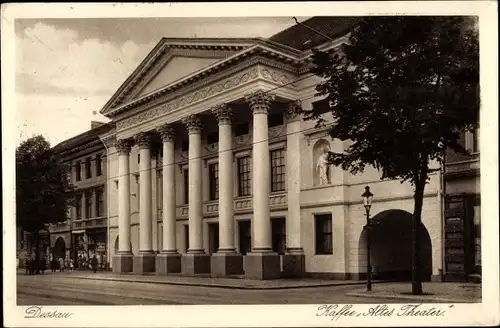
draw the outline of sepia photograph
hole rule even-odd
[[[464,2],[443,9],[419,14],[421,3],[408,1],[408,14],[388,5],[386,11],[368,4],[364,10],[353,10],[357,2],[329,3],[330,11],[317,4],[297,3],[249,3],[249,12],[236,3],[188,4],[157,4],[39,5],[40,11],[19,12],[36,4],[2,5],[2,72],[2,95],[9,93],[11,102],[2,101],[3,140],[9,139],[9,168],[3,159],[4,191],[4,236],[4,272],[4,321],[11,326],[166,326],[281,326],[302,325],[471,325],[498,324],[498,193],[497,4],[488,1]],[[198,322],[186,317],[195,310]]]

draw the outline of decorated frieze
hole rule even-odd
[[[116,125],[118,130],[122,130],[145,121],[174,112],[181,108],[203,100],[206,98],[214,96],[247,82],[258,78],[258,72],[257,68],[255,68],[245,72],[221,81],[212,85],[166,103],[145,111],[137,115],[117,122]]]

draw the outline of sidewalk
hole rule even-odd
[[[100,272],[94,273],[90,271],[56,272],[45,271],[45,275],[62,276],[75,279],[104,280],[126,282],[147,283],[173,285],[238,289],[262,290],[283,289],[292,289],[318,287],[345,286],[350,285],[363,285],[364,281],[314,279],[310,278],[298,279],[254,280],[243,279],[242,277],[228,278],[212,278],[208,276],[187,277],[178,275],[160,276],[153,274],[142,275],[130,274],[118,274],[110,272]],[[18,271],[18,274],[24,274],[24,271]],[[380,282],[374,281],[375,285]]]
[[[366,298],[385,298],[396,299],[407,302],[412,301],[416,302],[421,301],[428,301],[458,303],[468,303],[481,302],[482,294],[481,295],[482,288],[480,284],[468,283],[455,283],[433,282],[428,282],[423,284],[423,289],[424,295],[411,295],[411,282],[405,282],[403,283],[385,283],[379,286],[375,285],[372,286],[372,291],[368,292],[364,289],[360,288],[346,294],[348,296],[354,296]]]

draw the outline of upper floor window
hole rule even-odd
[[[184,204],[189,204],[189,171],[188,169],[184,169],[183,174],[184,200]]]
[[[77,220],[82,219],[82,197],[83,196],[79,195],[75,197],[75,210],[76,218]]]
[[[97,218],[105,215],[104,202],[104,188],[102,187],[100,187],[96,189],[96,213]]]
[[[251,164],[249,155],[244,157],[238,158],[237,162],[238,166],[238,196],[247,196],[251,194]]]
[[[81,162],[79,161],[78,160],[75,164],[75,177],[76,181],[81,181]]]
[[[91,157],[87,157],[86,160],[85,168],[86,172],[86,179],[88,179],[92,177],[91,162],[92,161]]]
[[[86,191],[88,192],[85,192],[85,202],[86,218],[91,218],[92,216],[92,194],[90,191]]]
[[[96,174],[97,176],[101,176],[102,174],[102,156],[101,154],[97,154],[96,157]]]
[[[285,165],[285,149],[277,149],[279,150],[274,150],[270,152],[271,160],[271,192],[284,191],[285,189],[285,180],[286,176]]]
[[[219,197],[219,167],[218,163],[214,163],[209,165],[209,194],[210,200],[217,200]]]

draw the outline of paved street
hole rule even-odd
[[[278,290],[246,290],[159,284],[101,280],[79,279],[72,278],[71,274],[48,273],[44,275],[28,276],[21,274],[17,274],[17,299],[18,305],[167,305],[180,304],[184,305],[195,304],[217,304],[221,305],[228,304],[309,304],[332,303],[397,303],[401,301],[388,298],[366,298],[344,295],[351,290],[357,289],[361,286],[334,286],[299,288]]]

